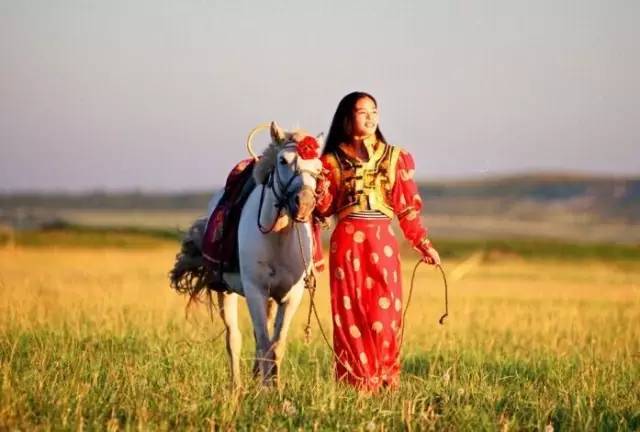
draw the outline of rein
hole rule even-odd
[[[424,261],[420,259],[416,264],[413,270],[412,274],[410,287],[404,312],[402,318],[402,327],[399,346],[399,352],[402,348],[404,337],[404,333],[406,320],[406,316],[410,303],[413,291],[415,280],[416,272],[418,268]],[[439,325],[444,325],[444,321],[448,316],[448,285],[445,273],[443,267],[439,264],[437,264],[436,267],[440,272],[443,280],[444,285],[445,299],[445,312],[438,321]]]
[[[265,230],[261,223],[261,217],[265,194],[265,190],[268,185],[263,184],[262,187],[258,212],[257,223],[259,229],[262,234],[267,234],[272,232],[276,225],[281,211],[285,207],[287,207],[287,202],[291,197],[291,193],[288,189],[292,183],[300,174],[297,173],[291,177],[284,187],[284,194],[280,195],[276,190],[274,177],[278,177],[278,184],[280,185],[277,168],[274,168],[274,172],[269,175],[269,179],[267,183],[276,199],[276,203],[275,206],[277,210],[276,216],[273,223],[270,228]]]

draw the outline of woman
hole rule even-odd
[[[336,362],[336,377],[363,390],[374,391],[381,387],[397,387],[399,380],[399,339],[402,323],[402,298],[400,264],[397,241],[391,226],[391,219],[396,216],[406,239],[417,249],[428,264],[440,264],[440,257],[427,237],[427,230],[422,226],[419,212],[422,204],[413,176],[415,165],[410,154],[399,148],[388,145],[378,126],[377,102],[372,95],[361,92],[347,94],[340,102],[333,119],[322,156],[325,178],[320,184],[316,211],[322,216],[336,215],[338,221],[330,241],[330,281],[334,336],[334,348],[338,358]]]

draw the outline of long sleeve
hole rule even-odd
[[[321,220],[332,215],[335,207],[334,198],[336,193],[337,187],[334,175],[325,155],[321,159],[323,166],[322,175],[318,177],[316,187],[316,205],[313,213]],[[318,271],[323,271],[325,267],[324,253],[322,248],[321,235],[321,222],[314,218],[314,222],[312,227],[314,239],[313,254],[314,267]]]
[[[323,155],[321,159],[323,166],[322,176],[318,178],[316,190],[317,196],[315,211],[319,216],[326,217],[331,216],[335,210],[335,198],[338,187],[335,176],[334,167],[330,164],[328,155]]]
[[[427,237],[427,228],[422,225],[420,214],[422,207],[422,200],[418,192],[418,188],[413,178],[415,170],[415,165],[412,156],[404,150],[401,151],[396,168],[396,177],[391,196],[393,209],[399,220],[399,224],[407,241],[416,247]]]

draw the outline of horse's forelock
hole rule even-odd
[[[297,143],[298,142],[302,141],[305,137],[309,136],[313,136],[307,131],[303,129],[296,129],[291,132],[291,140]]]
[[[272,170],[276,163],[277,154],[288,144],[301,142],[306,136],[312,136],[310,133],[303,129],[293,129],[295,130],[285,132],[285,139],[284,143],[279,144],[275,142],[270,143],[268,147],[264,151],[262,155],[256,164],[253,174],[254,178],[258,184],[262,184],[266,183],[269,174]]]

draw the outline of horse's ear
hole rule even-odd
[[[325,143],[324,138],[324,132],[320,132],[316,137],[316,141],[318,142],[320,150],[321,149],[323,149]]]
[[[270,130],[271,136],[273,141],[279,144],[283,143],[285,139],[285,133],[283,129],[279,127],[275,121],[272,121],[270,125]]]

